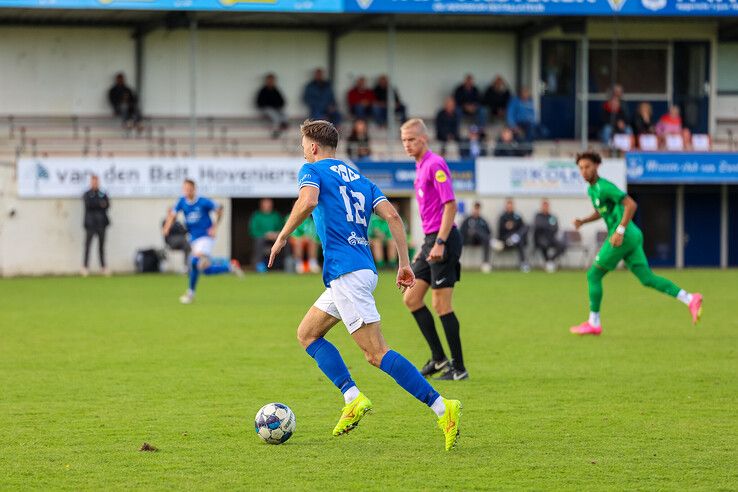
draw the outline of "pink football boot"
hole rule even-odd
[[[581,324],[577,326],[570,327],[570,333],[578,335],[597,335],[597,336],[601,334],[602,330],[601,326],[596,327],[590,324],[589,321],[586,321]]]
[[[688,307],[693,319],[693,324],[697,324],[701,317],[702,313],[702,306],[703,296],[699,293],[694,293]]]

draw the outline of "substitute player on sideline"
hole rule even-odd
[[[324,338],[328,331],[342,320],[354,340],[362,350],[368,362],[390,375],[403,388],[433,410],[438,417],[438,425],[445,434],[445,449],[450,450],[457,442],[461,405],[460,401],[443,399],[406,358],[388,347],[381,332],[380,319],[373,296],[378,278],[367,235],[367,224],[373,210],[387,221],[396,240],[399,257],[399,267],[396,282],[402,292],[416,282],[410,266],[402,219],[375,184],[335,158],[339,135],[334,125],[326,121],[308,121],[301,126],[303,152],[306,162],[299,171],[299,196],[288,219],[273,246],[269,262],[270,267],[294,230],[312,213],[324,252],[323,281],[327,288],[305,315],[297,330],[297,338],[322,371],[343,393],[345,405],[332,435],[337,436],[350,432],[372,407],[371,401],[359,391],[336,347]]]
[[[603,218],[607,226],[608,236],[587,273],[589,289],[590,309],[589,319],[581,324],[570,329],[571,333],[579,335],[600,335],[602,331],[600,316],[600,306],[603,294],[602,279],[610,271],[616,268],[620,261],[624,260],[627,267],[639,280],[642,284],[676,298],[688,306],[694,324],[698,323],[702,310],[702,295],[698,293],[688,293],[667,279],[656,275],[650,270],[643,247],[643,236],[641,230],[631,221],[638,206],[635,201],[611,182],[599,176],[597,172],[602,159],[598,153],[586,152],[577,156],[576,163],[584,180],[589,183],[588,194],[595,208],[594,213],[588,217],[574,220],[574,228],[579,229],[582,225]]]
[[[413,263],[412,268],[417,280],[416,285],[405,292],[404,301],[414,317],[431,350],[431,358],[421,369],[422,376],[429,377],[440,371],[445,371],[437,380],[460,380],[469,378],[464,363],[458,321],[452,306],[453,287],[460,279],[461,267],[460,262],[463,240],[454,223],[457,207],[449,169],[444,159],[429,150],[427,129],[422,119],[410,119],[401,126],[401,138],[406,153],[415,159],[417,175],[415,182],[415,190],[425,238],[423,245]],[[451,362],[447,359],[435,327],[433,316],[423,301],[430,286],[432,293],[432,305],[441,320],[452,357]]]
[[[223,211],[222,206],[207,198],[196,196],[196,186],[194,180],[186,179],[183,183],[183,195],[169,212],[162,230],[163,237],[167,236],[179,212],[183,212],[189,237],[191,252],[188,289],[180,298],[181,304],[190,304],[194,301],[195,291],[200,272],[209,275],[221,274],[230,272],[240,276],[244,275],[239,264],[235,259],[230,262],[218,263],[213,262],[211,257],[218,225],[222,219]],[[212,222],[210,215],[214,211],[216,215],[216,224]]]

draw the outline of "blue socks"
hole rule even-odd
[[[415,366],[400,354],[390,349],[381,360],[380,369],[391,376],[399,385],[430,408],[440,395],[420,373]],[[322,372],[344,393],[349,389],[356,386],[340,354],[334,345],[323,338],[319,338],[307,347],[306,351],[317,363]]]
[[[316,340],[307,347],[306,351],[317,363],[322,372],[332,381],[334,385],[344,393],[350,388],[356,386],[350,374],[336,347],[322,337]]]
[[[230,265],[228,260],[224,258],[211,258],[211,263],[209,267],[202,271],[205,275],[214,275],[218,274],[227,273],[231,271]]]
[[[211,264],[201,272],[207,275],[216,275],[230,272],[231,268],[228,260],[224,258],[210,258]],[[198,267],[200,258],[196,256],[192,256],[190,260],[189,281],[189,290],[194,293],[200,273]]]
[[[193,256],[190,261],[189,282],[189,290],[194,293],[198,279],[200,273],[198,268],[199,260],[198,256]]]
[[[380,369],[391,376],[400,386],[430,408],[440,395],[420,373],[415,366],[400,354],[390,349],[383,358],[380,365]]]

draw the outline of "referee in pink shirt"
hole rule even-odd
[[[431,359],[420,369],[423,376],[428,377],[443,370],[439,380],[461,380],[469,377],[464,364],[459,329],[459,323],[452,306],[453,286],[460,280],[462,239],[454,223],[457,207],[449,169],[444,159],[429,150],[427,129],[422,119],[410,119],[401,126],[401,140],[407,154],[415,159],[417,175],[415,182],[415,190],[425,238],[422,248],[416,256],[412,266],[417,281],[415,286],[405,292],[404,301],[412,313],[431,349]],[[445,332],[452,359],[447,358],[436,330],[433,315],[425,304],[424,298],[429,288],[432,292],[432,307],[439,316]]]

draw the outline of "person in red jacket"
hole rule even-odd
[[[372,116],[373,106],[376,99],[373,91],[367,87],[365,77],[361,76],[357,79],[353,88],[349,91],[347,96],[350,113],[356,118],[365,120]]]

